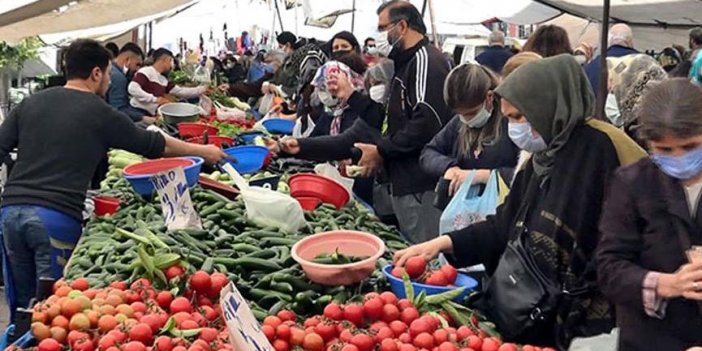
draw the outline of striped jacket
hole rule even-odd
[[[392,188],[393,195],[400,196],[433,190],[438,179],[424,172],[419,165],[419,157],[422,150],[451,118],[452,114],[443,98],[443,85],[450,68],[442,53],[425,38],[412,48],[399,52],[393,52],[390,58],[395,62],[395,75],[392,81],[385,119],[387,126],[384,137],[378,142],[378,149],[384,160]]]

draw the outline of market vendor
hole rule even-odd
[[[275,79],[276,75],[280,74],[280,68],[285,60],[286,54],[280,50],[273,50],[263,55],[263,60],[265,67],[265,72],[260,78],[254,81],[240,82],[231,84],[229,83],[219,85],[219,90],[226,92],[231,96],[247,101],[251,98],[258,98],[263,96],[262,87],[265,82]]]
[[[107,102],[113,107],[126,114],[135,122],[143,122],[147,124],[153,124],[157,119],[152,115],[146,114],[141,110],[135,108],[130,105],[130,99],[128,91],[128,86],[130,82],[129,76],[134,74],[143,65],[144,56],[143,52],[137,44],[133,43],[127,43],[122,48],[117,56],[112,62],[112,66],[110,80],[110,86],[106,95]]]
[[[152,57],[154,61],[152,65],[144,67],[138,70],[133,79],[128,86],[128,91],[132,98],[130,102],[133,107],[142,111],[147,114],[152,116],[156,114],[158,107],[164,104],[173,102],[169,95],[179,98],[187,99],[199,97],[207,92],[208,86],[188,87],[183,87],[176,85],[168,80],[168,76],[174,66],[174,57],[171,51],[161,48],[153,52]]]
[[[110,84],[111,53],[95,40],[75,40],[67,49],[65,57],[67,82],[65,86],[46,89],[28,97],[19,104],[0,127],[0,159],[4,159],[13,148],[19,149],[17,161],[4,189],[0,211],[0,222],[3,239],[3,259],[10,269],[5,271],[6,290],[12,311],[19,306],[25,307],[36,292],[38,279],[42,277],[60,278],[62,269],[81,233],[82,212],[89,181],[97,164],[110,148],[122,149],[152,158],[191,155],[203,157],[207,163],[213,164],[227,157],[220,149],[212,145],[201,145],[188,143],[137,127],[129,117],[108,105],[103,98]]]
[[[645,156],[645,152],[624,133],[607,123],[592,119],[594,97],[585,73],[572,55],[566,54],[527,63],[509,75],[495,91],[501,99],[502,114],[508,119],[508,134],[516,146],[533,153],[531,160],[516,176],[505,202],[486,220],[396,253],[394,258],[396,265],[403,266],[408,258],[420,255],[431,260],[441,252],[456,265],[462,267],[483,264],[490,279],[486,282],[485,297],[477,304],[497,326],[504,338],[518,342],[558,346],[566,349],[572,338],[609,332],[613,325],[613,316],[610,304],[598,288],[594,252],[600,236],[597,225],[600,218],[605,190],[617,168],[634,163]],[[520,284],[512,283],[517,271]],[[533,89],[540,86],[551,87],[547,89]],[[543,289],[537,289],[532,284],[539,284]]]
[[[650,145],[651,156],[618,171],[612,181],[600,224],[602,236],[597,252],[599,279],[603,292],[616,305],[618,325],[620,329],[618,350],[684,350],[693,346],[702,346],[702,260],[686,251],[702,244],[702,208],[699,204],[702,187],[702,89],[685,79],[678,78],[664,81],[653,86],[645,93],[639,115],[641,125],[640,134]]]

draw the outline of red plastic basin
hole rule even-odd
[[[325,285],[335,286],[355,284],[369,277],[375,269],[377,260],[385,252],[385,244],[380,238],[369,233],[353,231],[340,230],[315,234],[302,239],[292,247],[291,254],[294,260],[300,264],[307,277],[313,282]],[[363,257],[368,255],[368,258],[359,262],[339,265],[332,265],[315,263],[311,261],[321,254],[336,252],[346,255]]]
[[[161,158],[163,159],[150,160],[128,166],[123,170],[123,174],[129,176],[149,175],[158,173],[170,169],[178,167],[186,167],[194,164],[193,160],[186,158]]]
[[[208,131],[208,144],[215,145],[223,149],[225,143],[229,148],[235,144],[233,138],[224,136],[211,136]],[[203,144],[204,137],[201,136],[187,139],[188,142],[199,144]]]
[[[300,204],[304,211],[314,211],[323,201],[320,199],[316,197],[296,197],[296,199]]]
[[[97,216],[101,216],[110,215],[116,213],[121,201],[118,198],[106,196],[97,196],[93,198],[95,206],[95,210],[94,211]]]
[[[199,176],[198,182],[202,188],[212,190],[217,193],[226,197],[231,200],[235,200],[239,194],[239,190],[235,188],[223,183],[209,178],[205,176]]]
[[[184,122],[182,123],[178,123],[177,125],[181,138],[188,139],[188,138],[199,137],[203,136],[206,129],[209,136],[216,136],[219,130],[215,127],[209,126],[207,124],[199,123]]]
[[[295,198],[313,197],[319,199],[325,203],[329,203],[340,209],[350,201],[350,197],[348,191],[340,184],[332,179],[314,174],[305,173],[293,175],[289,180],[290,195]]]

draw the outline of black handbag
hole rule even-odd
[[[529,334],[540,334],[543,329],[552,329],[555,322],[558,305],[563,296],[563,289],[555,284],[541,272],[530,253],[524,247],[522,233],[514,239],[509,241],[495,271],[489,280],[486,289],[487,302],[490,307],[487,313],[498,329],[507,340],[522,339],[522,336]],[[522,232],[526,232],[526,226]]]

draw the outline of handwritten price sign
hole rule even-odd
[[[231,342],[236,350],[265,351],[273,351],[273,347],[263,333],[259,324],[250,309],[246,301],[242,296],[234,284],[231,283],[221,291],[220,303],[230,335]]]
[[[185,175],[182,166],[164,171],[153,176],[151,180],[157,191],[160,200],[165,223],[169,231],[181,229],[195,228],[201,229],[201,221],[192,203],[189,193],[189,189]]]

